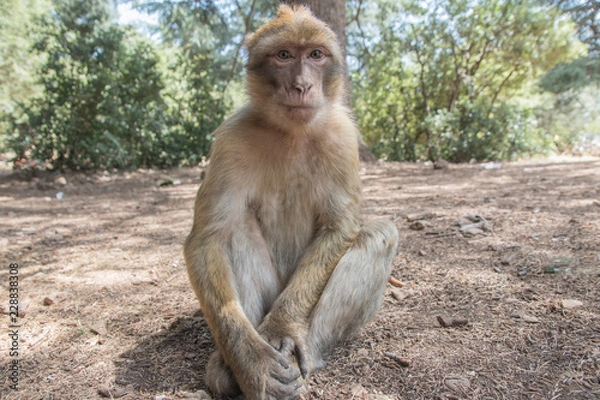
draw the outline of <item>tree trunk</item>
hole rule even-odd
[[[316,17],[327,23],[336,34],[341,47],[343,56],[345,61],[347,42],[345,30],[346,24],[346,0],[330,0],[326,1],[318,0],[283,0],[280,2],[288,4],[304,5],[308,6]],[[359,133],[359,153],[361,161],[374,162],[377,160],[364,141]],[[350,84],[347,69],[345,65],[346,74],[345,78],[346,86],[346,101],[349,107],[350,105],[349,95],[350,91]]]

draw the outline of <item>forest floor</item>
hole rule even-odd
[[[365,198],[362,215],[365,220],[377,217],[395,221],[401,236],[392,276],[406,284],[402,287],[388,285],[382,309],[375,320],[365,327],[358,339],[339,346],[329,357],[327,367],[310,378],[310,399],[600,399],[600,161],[599,157],[533,160],[498,164],[453,165],[437,171],[427,164],[383,163],[361,166]],[[112,396],[124,399],[204,399],[204,369],[214,345],[187,278],[181,247],[191,226],[194,198],[200,182],[201,167],[184,169],[63,175],[2,172],[0,179],[0,303],[5,314],[9,311],[9,264],[17,262],[20,316],[11,322],[11,315],[1,315],[0,362],[0,399],[98,399]],[[13,361],[18,360],[18,392],[10,388]],[[18,357],[10,357],[13,330],[18,330]]]

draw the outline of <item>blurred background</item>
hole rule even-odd
[[[108,168],[165,167],[195,165],[208,155],[214,129],[237,107],[244,103],[244,36],[274,16],[278,0],[167,0],[163,1],[63,0],[3,0],[0,4],[0,160],[4,168],[27,167],[74,170]],[[318,15],[329,7],[329,22],[346,45],[351,103],[363,138],[375,157],[392,161],[417,161],[445,159],[452,162],[497,161],[553,153],[600,155],[600,1],[411,0],[334,0],[320,3]]]

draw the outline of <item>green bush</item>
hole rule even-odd
[[[502,103],[490,109],[490,105],[483,103],[476,104],[465,102],[460,104],[451,112],[441,109],[425,118],[422,128],[430,133],[427,151],[431,159],[442,158],[456,162],[467,162],[472,159],[481,160],[493,160],[512,159],[519,155],[542,153],[548,146],[550,142],[536,125],[536,121],[531,112],[513,105]]]
[[[157,44],[128,28],[112,23],[104,1],[63,0],[57,3],[57,9],[46,17],[33,51],[46,57],[38,73],[42,89],[42,94],[22,104],[5,117],[9,127],[4,136],[4,146],[21,160],[37,160],[48,167],[77,169],[152,166],[158,167],[197,163],[209,150],[212,139],[211,134],[222,120],[228,109],[228,103],[223,99],[222,92],[209,72],[212,60],[208,52],[197,51],[193,57],[175,49],[159,49]],[[160,52],[174,57],[167,60],[161,59]]]

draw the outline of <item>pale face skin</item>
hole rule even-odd
[[[273,74],[274,100],[279,109],[292,119],[307,122],[311,120],[322,106],[324,101],[323,89],[322,84],[327,67],[331,64],[331,57],[323,46],[313,47],[286,46],[268,57],[269,71]]]

